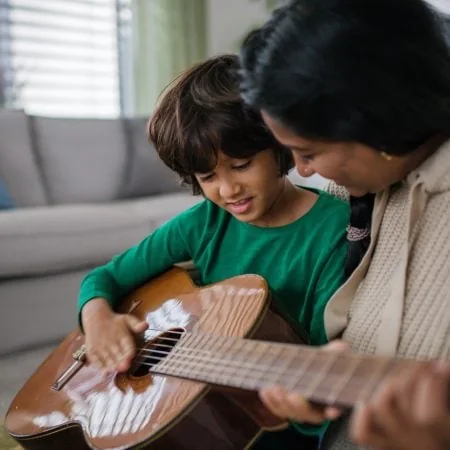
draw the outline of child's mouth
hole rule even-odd
[[[247,198],[237,202],[229,203],[228,202],[227,207],[232,213],[237,214],[243,214],[247,212],[250,208],[252,204],[252,198]]]

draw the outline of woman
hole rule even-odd
[[[261,110],[264,120],[279,142],[292,150],[298,171],[303,177],[317,173],[333,181],[331,188],[338,195],[350,195],[351,215],[348,237],[350,246],[346,269],[350,278],[331,299],[325,310],[325,325],[329,339],[341,336],[357,352],[414,358],[449,361],[450,307],[450,55],[437,14],[423,0],[296,0],[277,10],[268,23],[248,36],[241,51],[243,97],[248,104]],[[368,405],[356,409],[350,429],[352,442],[384,450],[441,450],[450,448],[450,415],[447,397],[450,374],[448,364],[436,364],[423,372],[403,375],[400,379],[387,381],[374,395]],[[319,423],[326,418],[335,419],[340,412],[332,408],[321,410],[308,404],[298,396],[273,388],[261,393],[262,399],[274,413],[300,421]],[[356,449],[349,439],[344,418],[332,424],[323,442],[325,449]]]

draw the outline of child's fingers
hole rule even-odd
[[[326,419],[323,410],[314,407],[306,400],[301,396],[295,393],[287,393],[282,389],[278,387],[272,387],[267,389],[263,389],[260,394],[262,400],[271,411],[271,412],[280,417],[292,419],[300,422],[317,423],[321,423]]]
[[[348,343],[342,340],[334,340],[326,344],[321,347],[324,351],[335,352],[343,352],[347,351],[351,348],[350,347]]]
[[[126,335],[122,336],[119,342],[120,352],[121,356],[121,360],[131,360],[135,355],[136,349],[135,342],[131,334],[127,333]]]
[[[112,343],[107,349],[106,353],[107,363],[107,367],[111,369],[115,368],[119,362],[123,361],[123,357],[121,349],[118,343]]]
[[[103,369],[108,366],[108,356],[107,352],[103,349],[99,349],[95,351],[95,364],[101,369]]]
[[[341,416],[343,412],[341,409],[334,407],[326,407],[324,411],[324,416],[329,420],[335,420]]]
[[[97,365],[99,364],[99,360],[97,352],[91,348],[88,347],[86,355],[89,363]]]
[[[126,318],[128,326],[133,332],[137,334],[140,333],[144,332],[148,327],[147,321],[143,321],[134,316],[130,315],[129,314]]]

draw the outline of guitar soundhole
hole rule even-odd
[[[183,328],[175,328],[165,332],[157,337],[145,343],[143,347],[138,353],[135,359],[135,361],[128,374],[135,378],[143,377],[149,374],[150,369],[163,360],[175,346],[181,338],[184,332]]]

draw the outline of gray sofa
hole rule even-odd
[[[18,111],[0,110],[0,178],[6,185],[16,205],[13,209],[0,211],[0,355],[57,341],[76,325],[76,301],[79,284],[83,276],[93,267],[106,261],[115,254],[136,243],[162,223],[198,201],[187,189],[181,187],[176,176],[164,166],[145,139],[145,118],[131,119],[59,119],[30,116]]]

